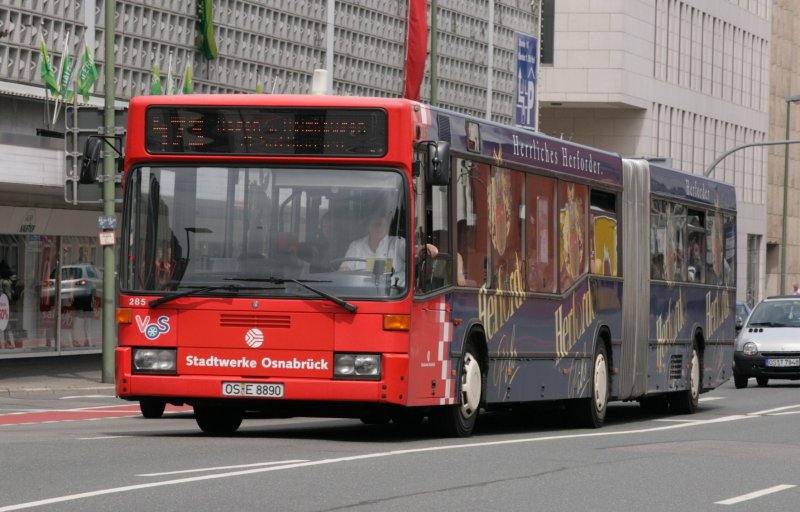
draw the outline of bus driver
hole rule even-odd
[[[367,227],[367,235],[351,242],[347,250],[342,263],[339,268],[340,271],[365,270],[369,259],[384,259],[391,262],[391,268],[386,268],[387,272],[393,269],[400,271],[405,268],[406,240],[401,237],[389,235],[389,229],[392,216],[384,212],[376,212],[369,216]],[[419,256],[425,249],[430,257],[435,257],[438,253],[438,249],[433,244],[417,247],[415,254]]]

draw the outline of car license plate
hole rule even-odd
[[[284,384],[280,383],[264,383],[242,382],[222,382],[222,392],[223,396],[251,397],[262,398],[282,398],[284,395]]]
[[[800,366],[800,358],[778,358],[776,359],[766,359],[764,364],[768,367],[795,367]]]

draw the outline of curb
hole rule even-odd
[[[114,391],[116,387],[112,384],[104,384],[104,385],[77,387],[62,386],[50,387],[27,387],[23,386],[7,388],[0,388],[0,396],[12,396],[20,394],[45,393],[72,392],[101,392]]]

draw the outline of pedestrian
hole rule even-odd
[[[794,283],[793,286],[793,295],[800,295],[800,286],[798,283]]]

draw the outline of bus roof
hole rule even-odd
[[[565,175],[616,186],[622,186],[622,158],[617,154],[567,141],[522,128],[507,126],[494,122],[436,108],[432,108],[432,121],[438,132],[439,140],[449,140],[452,150],[459,152],[472,153],[485,158],[492,159],[497,165],[514,164],[546,171],[559,175]]]
[[[736,211],[736,198],[735,189],[732,185],[699,175],[657,165],[650,163],[650,182],[651,192],[658,195],[689,200],[706,205],[732,211]]]

